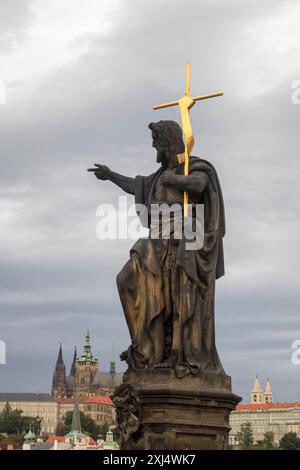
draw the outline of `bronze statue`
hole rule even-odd
[[[149,236],[138,240],[131,249],[130,258],[117,276],[118,290],[131,338],[131,345],[120,357],[128,363],[128,368],[123,377],[123,383],[115,392],[113,399],[116,407],[122,449],[224,449],[228,443],[229,425],[229,415],[241,398],[233,394],[231,388],[231,379],[223,370],[215,345],[214,305],[215,301],[215,280],[224,275],[223,238],[225,231],[225,220],[223,198],[216,170],[208,161],[191,156],[194,140],[189,111],[197,101],[222,95],[222,92],[192,97],[190,93],[190,65],[186,65],[186,94],[178,100],[153,106],[157,109],[179,105],[183,129],[174,121],[160,121],[149,125],[152,135],[153,146],[156,150],[159,169],[149,176],[127,177],[114,172],[104,165],[97,164],[89,170],[100,180],[110,180],[135,198],[137,212],[143,225],[149,227]],[[197,210],[200,205],[204,206],[202,244],[190,249],[188,241],[192,232],[186,233],[185,229],[188,223],[197,228],[200,219]],[[158,217],[153,208],[157,206],[169,210],[169,230],[165,230],[163,218]]]
[[[91,169],[99,180],[110,180],[126,192],[135,196],[136,203],[145,205],[149,211],[149,238],[142,238],[135,243],[130,252],[130,258],[117,277],[118,290],[132,341],[128,349],[121,356],[133,370],[161,368],[173,368],[178,377],[210,370],[224,373],[215,345],[214,307],[215,291],[215,280],[224,274],[223,244],[222,239],[225,234],[224,208],[221,189],[216,171],[208,161],[193,156],[189,158],[189,175],[184,175],[184,156],[185,147],[180,126],[175,121],[160,121],[149,125],[152,133],[153,146],[157,152],[157,162],[161,166],[156,172],[148,176],[127,177],[111,171],[107,166],[95,164],[96,168]],[[198,250],[186,250],[185,239],[175,239],[171,230],[170,239],[151,239],[151,220],[150,209],[152,204],[180,204],[183,212],[183,192],[188,194],[190,204],[204,204],[204,246]]]

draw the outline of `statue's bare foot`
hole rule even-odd
[[[174,368],[175,366],[178,362],[178,350],[172,350],[170,356],[164,361],[154,366],[154,368]]]

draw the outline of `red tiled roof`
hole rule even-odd
[[[245,404],[241,404],[237,405],[235,411],[256,411],[260,410],[264,411],[272,409],[284,409],[300,407],[300,402],[285,402],[281,403],[277,402],[278,403],[265,403]]]
[[[112,405],[112,401],[109,396],[94,395],[84,399],[83,402],[85,404],[101,404]]]
[[[90,395],[92,396],[84,397],[80,397],[79,400],[80,404],[101,404],[112,405],[112,401],[109,396],[95,395]],[[73,397],[67,397],[63,398],[59,398],[55,401],[59,404],[74,404],[75,402],[75,398]]]
[[[88,443],[88,445],[97,445],[97,442],[91,437],[90,436]]]
[[[59,442],[65,442],[65,437],[63,436],[49,436],[47,440],[47,442],[54,442],[56,440]]]

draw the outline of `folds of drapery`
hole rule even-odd
[[[166,309],[172,309],[171,315],[178,315],[180,320],[180,346],[182,354],[182,363],[176,367],[177,374],[195,373],[208,368],[223,371],[215,345],[214,308],[215,280],[224,274],[224,263],[222,237],[225,233],[225,221],[223,199],[217,173],[211,164],[195,157],[190,157],[190,172],[203,171],[208,175],[208,183],[201,196],[201,201],[204,205],[204,246],[199,250],[186,250],[184,238],[176,248],[175,264],[166,268],[166,260],[161,251],[162,242],[169,249],[171,240],[140,239],[133,246],[130,253],[130,258],[117,277],[118,290],[128,326],[132,342],[127,352],[127,361],[130,366],[136,369],[152,367],[164,360],[165,328]],[[135,181],[135,191],[136,203],[146,205],[149,209],[154,186],[162,171],[161,169],[148,177],[138,176]],[[166,285],[166,269],[171,269],[172,288]],[[143,214],[143,224],[147,225],[151,222],[149,214]]]

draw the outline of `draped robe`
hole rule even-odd
[[[204,203],[204,244],[200,250],[187,250],[184,238],[177,241],[146,238],[139,239],[130,250],[130,258],[117,276],[118,290],[132,341],[126,353],[126,360],[130,368],[135,369],[151,368],[165,361],[170,350],[173,319],[179,317],[179,361],[175,368],[177,375],[182,376],[189,373],[196,374],[203,370],[223,371],[215,343],[214,307],[215,301],[215,280],[224,274],[223,239],[225,232],[225,220],[223,199],[219,180],[215,169],[208,161],[190,156],[189,173],[204,172],[207,176],[207,183],[201,194],[193,195],[193,203]],[[164,169],[160,169],[150,176],[136,176],[135,181],[135,199],[137,204],[143,204],[150,210],[151,204],[155,202],[155,188]],[[184,164],[179,164],[176,170],[176,174],[184,174]],[[181,193],[181,201],[183,209],[183,193]]]

